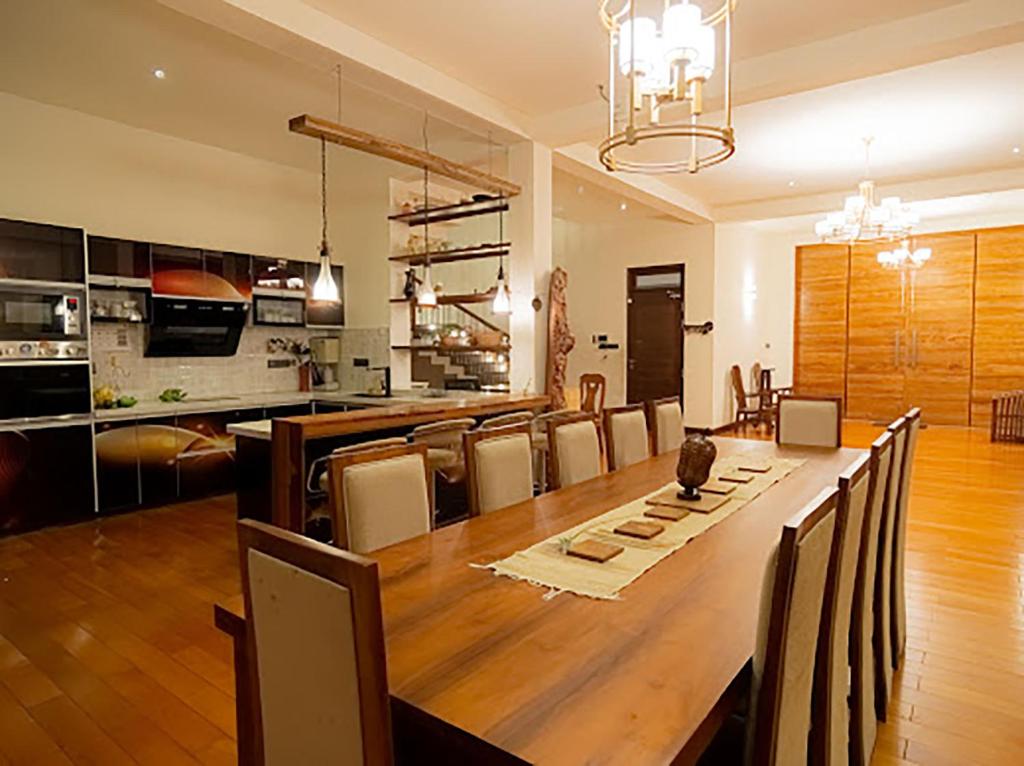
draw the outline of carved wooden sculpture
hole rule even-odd
[[[551,274],[549,290],[549,331],[547,355],[547,371],[546,392],[551,398],[551,410],[566,408],[565,389],[567,371],[568,355],[575,345],[575,338],[569,328],[567,314],[567,292],[568,274],[563,268],[557,267]]]

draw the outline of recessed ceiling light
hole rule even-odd
[[[790,180],[787,185],[791,188],[796,187],[797,183],[795,180]]]
[[[578,185],[576,190],[578,195],[582,195],[584,192],[584,188],[582,185]]]
[[[627,204],[626,202],[622,202],[619,207],[620,211],[626,211],[627,209]]]
[[[1019,146],[1015,146],[1012,151],[1013,151],[1014,154],[1020,154],[1021,150]]]
[[[155,68],[152,73],[155,78],[162,80],[166,78],[166,72],[161,68]]]

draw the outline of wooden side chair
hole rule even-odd
[[[409,438],[414,443],[427,445],[428,451],[428,463],[430,468],[433,486],[439,479],[449,486],[461,484],[465,479],[465,460],[463,452],[463,434],[476,427],[476,422],[471,418],[457,418],[429,423],[414,428]]]
[[[430,532],[432,525],[432,499],[426,444],[403,444],[395,446],[367,449],[331,456],[328,469],[330,506],[335,546],[358,553],[367,553]]]
[[[580,411],[571,409],[560,409],[539,414],[533,419],[533,432],[532,436],[535,453],[535,476],[539,491],[543,494],[552,484],[550,462],[550,447],[548,439],[548,427],[549,423],[577,415]]]
[[[588,480],[601,474],[601,440],[594,417],[586,413],[579,413],[550,421],[547,425],[552,479],[553,486],[558,489]]]
[[[907,431],[906,444],[900,474],[900,481],[896,515],[894,521],[893,554],[891,584],[891,600],[892,606],[891,627],[892,661],[894,669],[899,669],[905,652],[906,638],[905,556],[907,521],[909,506],[910,482],[921,422],[921,412],[919,408],[913,408],[906,414]]]
[[[646,459],[650,457],[650,442],[643,405],[636,404],[606,408],[603,413],[604,432],[607,445],[609,470],[618,470]]]
[[[818,397],[791,395],[780,396],[778,403],[778,421],[776,431],[776,442],[781,445],[819,446],[837,448],[841,446],[842,430],[842,397]]]
[[[521,411],[495,416],[484,420],[479,424],[479,428],[484,429],[498,428],[516,425],[527,424],[531,424],[535,418],[534,413],[527,411]]]
[[[887,428],[893,437],[892,466],[885,490],[886,496],[880,523],[878,559],[874,590],[874,615],[873,638],[875,666],[875,698],[876,716],[881,721],[887,720],[887,710],[893,687],[893,649],[891,628],[892,614],[892,570],[895,524],[907,437],[907,420],[901,416]]]
[[[742,371],[738,365],[733,365],[730,370],[731,379],[735,402],[735,418],[734,425],[737,427],[741,426],[745,429],[750,422],[760,426],[763,420],[759,404],[759,396],[747,393],[744,385]]]
[[[467,462],[470,516],[477,516],[531,499],[533,495],[533,451],[531,423],[526,422],[497,428],[478,429],[464,435],[464,450]]]
[[[758,633],[753,665],[746,745],[748,763],[757,766],[777,766],[806,763],[808,758],[808,734],[811,724],[814,659],[836,522],[838,503],[838,489],[824,491],[784,526],[779,544],[769,561],[763,584]]]
[[[388,766],[394,762],[384,636],[377,562],[250,519],[238,522],[240,566],[246,614],[246,641],[251,677],[251,715],[258,742],[252,743],[256,764],[338,763]]]
[[[648,423],[650,428],[655,456],[681,448],[685,437],[685,430],[680,399],[677,395],[647,402]]]
[[[326,494],[329,490],[329,473],[327,469],[327,465],[331,457],[359,452],[370,449],[400,446],[407,444],[406,439],[398,437],[385,438],[367,441],[338,448],[334,450],[329,454],[314,461],[310,468],[308,486],[309,491],[314,491],[314,477],[318,464],[323,464],[323,469],[316,484],[320,491]]]
[[[868,492],[870,498],[862,531],[862,536],[852,608],[850,638],[851,678],[850,709],[850,761],[853,766],[869,766],[877,736],[877,724],[875,706],[875,667],[873,642],[874,618],[874,586],[877,572],[879,531],[886,497],[886,491],[892,464],[893,435],[887,431],[870,445],[871,485]]]
[[[850,684],[849,635],[864,523],[872,486],[871,459],[865,454],[839,476],[838,485],[839,492],[836,516],[836,525],[826,582],[815,664],[811,749],[811,763],[844,766],[848,763],[850,722],[849,701]]]
[[[599,417],[604,408],[607,385],[604,375],[597,373],[585,373],[580,376],[580,411],[588,412]]]

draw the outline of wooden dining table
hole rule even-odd
[[[599,600],[567,594],[547,599],[545,589],[470,566],[491,563],[661,487],[673,479],[678,452],[668,453],[559,491],[400,543],[370,554],[379,562],[389,682],[397,745],[420,739],[426,747],[457,749],[465,762],[592,763],[654,764],[694,762],[744,691],[744,671],[753,653],[764,567],[784,524],[861,455],[863,450],[776,446],[770,442],[715,437],[719,457],[741,453],[807,459],[803,465],[754,500],[671,555],[622,590],[619,600]],[[239,744],[245,748],[246,700],[243,605],[240,597],[216,607],[216,623],[235,638],[239,701]]]

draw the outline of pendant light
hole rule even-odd
[[[499,199],[499,235],[498,242],[500,250],[499,261],[499,267],[495,289],[495,295],[492,302],[492,313],[496,315],[511,315],[511,302],[510,293],[504,268],[504,254],[503,212],[505,205],[503,192]],[[491,159],[491,150],[492,146],[490,134],[488,134],[489,173],[493,176],[493,169]]]
[[[320,263],[319,273],[312,290],[312,300],[338,302],[340,299],[338,287],[333,278],[330,259],[330,248],[327,238],[326,171],[326,151],[325,140],[321,137],[321,181],[322,203],[321,207],[322,217],[322,236],[319,255]]]
[[[438,301],[432,279],[430,256],[429,223],[430,208],[429,201],[429,172],[426,164],[424,164],[423,171],[424,204],[423,211],[424,241],[424,269],[423,278],[416,296],[417,304],[422,307],[432,308],[438,306]],[[423,126],[424,149],[429,155],[429,146],[427,130],[428,115],[425,111]]]

